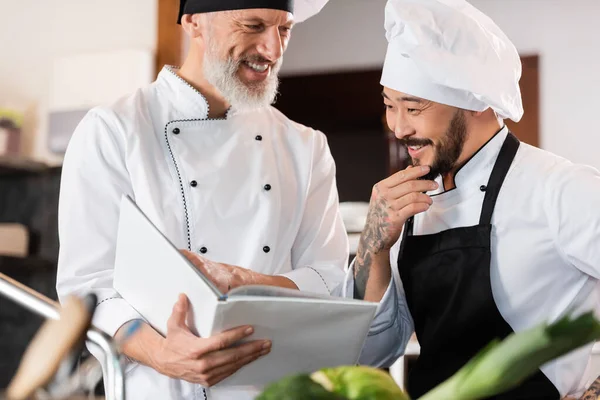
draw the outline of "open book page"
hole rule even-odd
[[[160,231],[143,213],[130,198],[123,197],[119,222],[113,282],[113,287],[128,304],[140,314],[156,330],[164,336],[167,332],[167,321],[180,294],[186,294],[191,304],[190,327],[193,333],[207,337],[211,332],[217,304],[222,295],[218,289],[190,263],[187,259]]]
[[[227,297],[269,297],[292,298],[324,299],[322,300],[333,299],[337,299],[327,295],[308,292],[274,286],[251,285],[249,286],[244,286],[233,289],[227,295]]]

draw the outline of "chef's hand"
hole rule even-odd
[[[209,338],[199,338],[192,333],[186,323],[189,306],[188,298],[181,294],[167,323],[167,335],[160,343],[153,355],[152,367],[162,374],[173,378],[180,379],[207,387],[214,385],[231,375],[244,366],[269,353],[271,345],[270,341],[260,340],[237,345],[239,341],[251,335],[254,331],[250,326],[238,327]]]
[[[429,209],[432,199],[425,192],[439,188],[435,181],[418,179],[429,173],[429,166],[409,167],[376,184],[373,188],[366,223],[361,235],[354,264],[355,292],[356,297],[371,301],[380,301],[388,286],[391,278],[391,273],[389,263],[389,251],[399,238],[405,223],[410,217]]]
[[[181,250],[188,260],[215,284],[222,293],[226,293],[237,287],[249,285],[264,285],[275,286],[293,289],[299,289],[290,279],[280,276],[272,276],[263,274],[244,268],[222,263],[214,262],[190,251],[185,250]]]
[[[428,209],[432,203],[431,197],[424,193],[438,188],[438,184],[431,180],[418,180],[429,172],[429,166],[409,167],[376,184],[372,192],[366,224],[361,237],[364,246],[374,254],[388,250],[398,241],[404,224],[411,217]]]

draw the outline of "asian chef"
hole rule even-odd
[[[464,0],[389,0],[386,7],[385,24],[388,47],[381,80],[388,125],[407,148],[413,165],[374,185],[366,224],[345,287],[346,295],[381,303],[360,361],[379,366],[390,365],[402,354],[414,330],[422,350],[408,377],[408,390],[415,399],[453,374],[490,341],[572,313],[594,310],[600,314],[600,172],[520,142],[504,123],[505,118],[519,121],[523,114],[519,82],[522,64],[514,45],[492,20]],[[596,377],[600,371],[589,371],[592,344],[543,366],[537,374],[513,391],[496,399],[558,399],[568,395],[578,397],[589,384],[582,377]],[[564,132],[565,140],[570,140],[570,132]]]

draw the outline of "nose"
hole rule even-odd
[[[269,27],[269,29],[266,29],[263,35],[262,41],[258,47],[258,50],[262,56],[274,62],[281,58],[284,51],[284,43],[277,27]]]
[[[397,114],[393,120],[393,126],[390,126],[390,129],[392,129],[397,139],[403,139],[410,135],[414,134],[414,130],[407,122],[406,118],[402,117],[401,113],[397,113]]]

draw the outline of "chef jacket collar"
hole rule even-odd
[[[470,158],[458,169],[455,175],[455,186],[457,190],[470,189],[474,187],[478,188],[482,185],[486,185],[502,146],[509,132],[508,127],[505,126],[500,130]],[[443,187],[443,181],[440,175],[435,181],[440,185],[440,189],[433,191],[427,193],[431,195],[436,195],[448,192]]]
[[[209,112],[209,105],[205,97],[197,90],[177,74],[177,68],[172,66],[164,66],[159,75],[157,81],[163,95],[173,103],[173,107],[174,112],[173,119],[183,120],[190,119],[207,119]]]

